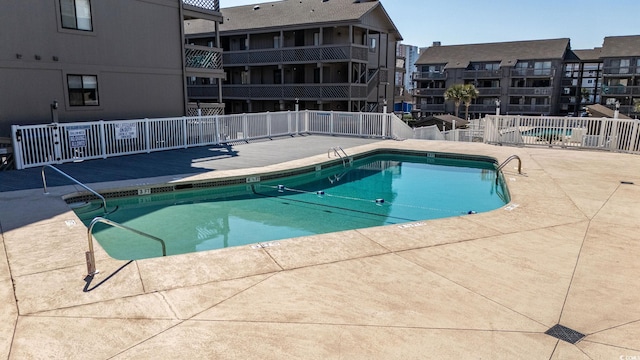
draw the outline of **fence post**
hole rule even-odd
[[[216,145],[220,144],[220,139],[219,120],[219,116],[216,114],[214,118],[215,132],[214,136],[214,140]]]
[[[638,120],[634,120],[633,125],[633,127],[629,141],[629,147],[628,151],[630,152],[634,152],[638,151],[638,146],[639,146],[637,137],[638,135]]]
[[[147,118],[145,118],[145,136],[146,148],[146,152],[149,153],[151,152],[151,147],[150,128],[149,119]]]
[[[245,113],[243,114],[242,115],[243,123],[242,127],[243,126],[242,130],[243,140],[246,140],[247,136],[247,131],[248,123],[247,114]]]
[[[386,113],[386,106],[385,104],[385,109],[383,114],[382,115],[381,120],[382,118],[382,126],[381,133],[382,139],[388,138],[387,137],[387,122],[389,119],[390,114]]]
[[[271,121],[271,116],[270,112],[268,112],[266,113],[267,121],[267,137],[270,138],[271,138],[271,130],[272,126]]]
[[[18,125],[11,125],[12,138],[13,146],[13,153],[16,170],[20,170],[24,168],[23,161],[22,133],[22,131]]]
[[[188,136],[187,125],[187,121],[186,117],[182,117],[183,138],[183,147],[186,148],[188,147]]]
[[[334,133],[334,114],[332,109],[330,112],[330,116],[329,120],[330,122],[329,127],[330,125],[329,132],[332,136]]]
[[[100,149],[103,160],[107,158],[106,139],[106,133],[105,124],[103,120],[99,120],[100,138]]]

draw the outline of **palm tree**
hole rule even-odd
[[[446,101],[453,100],[455,108],[454,112],[456,117],[458,117],[459,107],[466,95],[465,86],[462,84],[455,84],[446,89],[444,96]]]
[[[465,95],[463,99],[465,106],[465,119],[467,120],[469,119],[468,112],[469,107],[471,104],[472,100],[477,98],[479,96],[479,92],[475,87],[473,84],[465,84],[464,87],[464,91]]]

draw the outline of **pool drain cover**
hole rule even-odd
[[[549,335],[569,343],[574,344],[581,340],[585,335],[572,329],[566,327],[559,324],[557,324],[546,331],[545,334]]]

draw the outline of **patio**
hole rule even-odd
[[[377,148],[396,148],[493,156],[501,162],[514,153],[522,159],[524,175],[517,175],[515,162],[503,169],[513,201],[505,207],[491,212],[415,223],[410,226],[387,226],[278,241],[278,245],[255,249],[249,246],[129,262],[112,260],[97,246],[98,275],[87,280],[84,253],[87,249],[86,229],[59,196],[81,190],[71,185],[54,186],[46,197],[38,187],[0,192],[0,224],[2,232],[0,254],[0,357],[12,359],[35,358],[159,358],[280,359],[284,358],[353,359],[471,358],[496,359],[640,359],[640,206],[640,158],[636,155],[591,151],[496,146],[484,144],[418,140],[386,141],[309,136],[233,146],[240,156],[204,159],[185,158],[176,172],[101,181],[93,179],[89,185],[98,191],[146,184],[248,175],[325,162],[328,148],[340,144],[349,155]],[[585,335],[574,344],[544,333],[557,323]],[[91,169],[105,159],[65,166]],[[165,153],[152,154],[157,165],[162,163]],[[126,157],[109,160],[116,170]]]

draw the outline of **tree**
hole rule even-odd
[[[465,120],[469,119],[468,113],[469,107],[471,104],[472,100],[477,98],[479,96],[479,92],[475,87],[473,84],[465,84],[464,87],[464,95],[463,99],[465,106]]]
[[[636,99],[635,101],[634,99],[634,111],[638,113],[640,113],[640,100]]]
[[[454,110],[455,116],[458,117],[459,107],[466,95],[465,85],[461,84],[455,84],[446,89],[444,96],[446,102],[450,100],[454,102],[455,109]]]

